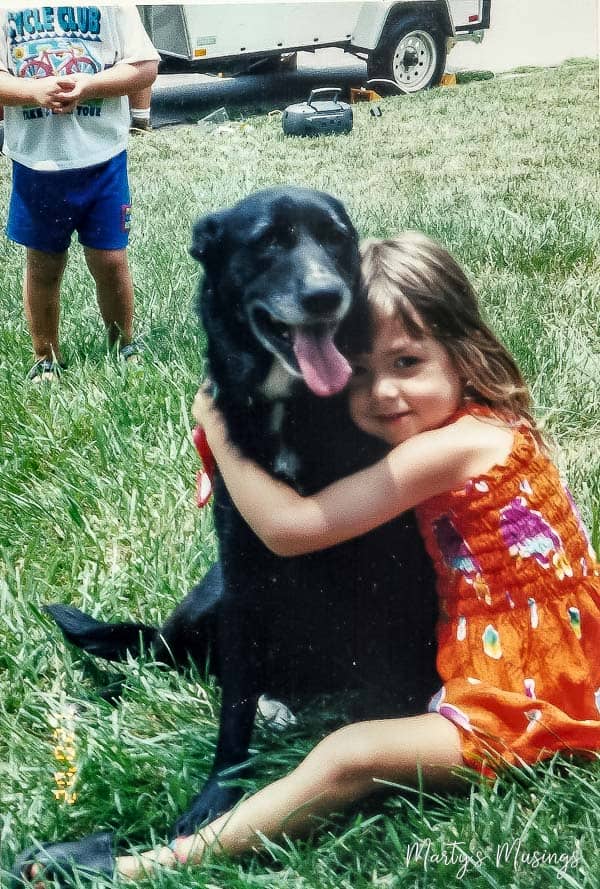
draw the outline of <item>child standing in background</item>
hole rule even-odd
[[[98,303],[111,346],[118,342],[121,356],[127,360],[138,351],[132,339],[133,313],[133,287],[126,254],[131,211],[126,150],[129,126],[128,94],[149,86],[156,77],[159,56],[145,33],[134,4],[108,6],[39,6],[12,12],[0,10],[0,105],[5,105],[5,130],[4,153],[13,161],[13,180],[7,227],[7,237],[27,248],[23,295],[25,312],[33,343],[35,363],[29,375],[32,380],[52,379],[65,367],[59,343],[60,289],[72,232],[77,231],[89,269],[95,281]]]
[[[530,396],[515,362],[481,319],[475,293],[461,268],[446,251],[423,235],[408,233],[396,239],[370,243],[363,251],[363,273],[370,304],[370,335],[367,350],[353,356],[348,398],[352,419],[361,430],[386,442],[391,449],[385,459],[306,498],[244,457],[230,442],[224,421],[204,389],[196,397],[193,414],[202,425],[234,504],[266,546],[283,558],[322,549],[358,536],[413,507],[436,570],[440,615],[437,630],[437,668],[443,684],[423,715],[363,722],[346,726],[322,740],[292,773],[267,786],[196,833],[137,856],[114,856],[111,833],[96,834],[74,843],[60,843],[26,851],[16,863],[15,875],[38,886],[43,875],[90,871],[139,878],[157,866],[200,861],[208,845],[215,854],[238,854],[261,846],[263,838],[306,835],[319,819],[393,784],[423,783],[434,790],[460,786],[460,768],[467,766],[491,778],[507,765],[534,764],[557,752],[600,752],[600,569],[575,506],[547,452],[531,412]]]

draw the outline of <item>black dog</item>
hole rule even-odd
[[[220,561],[176,609],[161,629],[135,624],[104,624],[64,605],[48,607],[69,640],[91,653],[114,660],[139,650],[140,641],[153,646],[157,658],[184,664],[192,657],[203,669],[210,651],[210,665],[222,685],[222,706],[217,750],[210,778],[176,826],[182,834],[233,806],[241,792],[231,785],[232,766],[241,775],[246,763],[258,696],[263,692],[294,701],[329,692],[357,693],[361,717],[394,716],[419,712],[437,686],[433,641],[435,617],[433,574],[410,514],[369,534],[329,550],[287,560],[275,556],[264,547],[237,512],[217,476],[214,513],[220,548]],[[208,369],[233,442],[247,455],[307,494],[381,456],[382,444],[359,433],[350,422],[341,390],[349,370],[333,342],[334,334],[367,335],[365,300],[359,285],[359,258],[356,233],[342,205],[329,195],[298,188],[278,188],[257,193],[229,209],[201,218],[194,228],[192,255],[202,262],[206,274],[199,295],[199,309],[208,340]],[[225,770],[229,784],[220,783]]]

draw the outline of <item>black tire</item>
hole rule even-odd
[[[405,92],[411,93],[430,88],[438,84],[444,71],[446,59],[446,38],[437,21],[431,17],[425,17],[413,14],[405,16],[385,28],[380,42],[368,59],[368,79],[381,79],[393,81]],[[380,89],[375,83],[374,88],[379,92],[386,92],[385,88]],[[392,86],[389,91],[395,92]]]

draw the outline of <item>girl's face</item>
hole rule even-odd
[[[427,334],[421,339],[413,339],[397,317],[375,314],[375,333],[372,351],[357,356],[351,361],[353,372],[349,386],[349,410],[354,423],[363,431],[395,446],[419,433],[441,427],[462,404],[463,387],[449,354],[439,342]]]

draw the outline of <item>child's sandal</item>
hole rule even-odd
[[[19,855],[13,868],[10,889],[22,889],[48,880],[51,886],[68,887],[74,886],[74,876],[90,878],[102,875],[111,878],[115,876],[116,862],[114,847],[114,836],[112,832],[99,832],[74,842],[62,842],[31,847]],[[32,876],[31,869],[35,864],[42,869]]]
[[[35,383],[44,382],[50,382],[59,379],[62,371],[66,368],[66,363],[58,362],[49,358],[44,358],[35,363],[27,375],[27,380]]]
[[[124,361],[127,362],[137,363],[143,352],[143,345],[138,341],[133,341],[119,349],[119,358]]]

